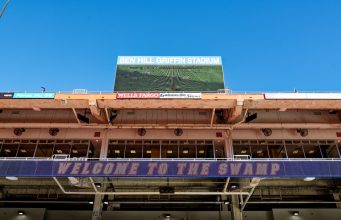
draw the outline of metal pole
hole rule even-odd
[[[10,1],[11,0],[7,0],[0,13],[0,18],[1,18],[5,11]]]

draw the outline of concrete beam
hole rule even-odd
[[[98,101],[94,99],[90,99],[89,102],[89,106],[91,113],[95,118],[101,122],[107,122],[107,120],[105,114],[102,114],[102,110],[98,107],[97,102]]]
[[[228,119],[228,123],[235,123],[239,120],[242,120],[243,105],[244,101],[242,100],[237,100],[237,106],[234,108],[233,109],[231,114],[229,118]]]

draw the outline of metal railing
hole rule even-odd
[[[251,158],[247,159],[233,158],[99,158],[71,157],[73,158],[67,157],[63,158],[45,157],[0,157],[0,160],[11,160],[40,161],[198,161],[196,162],[205,161],[251,161],[255,162],[260,161],[258,162],[271,161],[341,161],[341,158]]]
[[[75,89],[71,91],[62,91],[64,90],[56,91],[44,91],[47,92],[53,92],[59,94],[111,94],[119,92],[140,93],[150,93],[154,92],[165,93],[202,93],[223,94],[255,94],[276,93],[307,93],[316,94],[320,93],[324,94],[329,93],[341,93],[341,91],[236,91],[226,88],[228,89],[221,89],[214,91],[113,91],[90,91],[86,89]],[[10,91],[1,91],[10,93],[13,92],[34,93],[45,93],[42,91],[30,91],[26,90],[18,91],[12,91],[8,90]]]

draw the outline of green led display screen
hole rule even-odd
[[[216,91],[224,88],[223,70],[220,57],[119,57],[116,72],[116,76],[114,90],[117,91]]]

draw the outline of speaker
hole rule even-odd
[[[308,133],[308,129],[297,129],[297,133],[299,133],[302,137],[306,137],[307,136],[309,132]]]
[[[59,132],[60,130],[57,128],[50,128],[49,130],[49,134],[52,136],[56,136]]]
[[[23,133],[27,130],[24,128],[15,128],[13,131],[16,136],[21,136],[22,134]]]
[[[183,134],[183,130],[179,128],[175,129],[174,128],[174,132],[175,136],[181,136]]]
[[[272,129],[268,128],[264,128],[260,130],[263,132],[264,136],[271,136],[272,134]]]
[[[141,136],[145,136],[146,132],[147,131],[143,128],[139,128],[137,131],[138,135]]]

